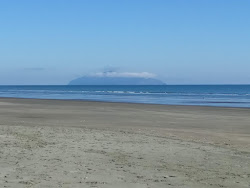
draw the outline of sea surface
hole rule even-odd
[[[214,106],[237,107],[250,107],[250,85],[172,85],[150,86],[69,86],[71,85],[63,86],[42,86],[0,86],[0,97],[34,98],[41,99],[65,99],[82,100],[101,101],[118,102],[141,103],[159,104],[182,105],[193,105]]]

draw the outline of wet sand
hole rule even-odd
[[[146,187],[221,187],[250,187],[250,109],[243,108],[202,107],[198,106],[179,106],[135,104],[56,100],[16,99],[6,98],[0,98],[0,187],[112,187]]]

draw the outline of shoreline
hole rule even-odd
[[[223,108],[228,109],[232,108],[239,109],[249,109],[250,111],[250,107],[237,107],[231,106],[233,107],[227,106],[220,106],[202,105],[192,105],[186,104],[188,105],[170,104],[163,104],[145,103],[127,102],[120,102],[112,101],[108,101],[85,99],[55,99],[37,98],[31,98],[13,97],[0,97],[0,101],[2,99],[8,99],[19,100],[17,99],[26,100],[39,100],[44,101],[42,100],[54,101],[52,100],[59,101],[72,101],[85,102],[102,103],[126,104],[137,105],[144,105],[161,106],[178,107],[193,107],[216,108]]]

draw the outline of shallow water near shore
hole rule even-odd
[[[230,107],[250,107],[250,85],[176,85],[142,86],[71,86],[67,85],[49,86],[42,86],[39,85],[35,86],[0,86],[0,97],[34,98],[41,99],[66,99],[89,100],[97,101],[120,102],[144,103],[153,104],[189,105],[219,106]]]

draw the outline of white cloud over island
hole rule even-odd
[[[91,74],[88,76],[97,77],[119,77],[132,78],[130,77],[137,78],[152,78],[156,77],[156,75],[152,73],[146,72],[118,72],[112,71],[109,71],[105,72],[100,72]]]

